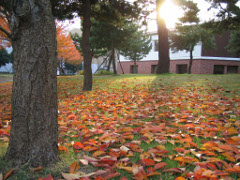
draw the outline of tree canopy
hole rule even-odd
[[[189,74],[191,74],[191,70],[193,58],[193,52],[194,48],[197,44],[201,42],[205,47],[212,48],[214,47],[214,36],[210,30],[205,30],[207,29],[202,28],[198,21],[200,21],[198,15],[199,10],[197,6],[193,1],[189,0],[185,1],[183,1],[182,7],[184,11],[184,13],[183,17],[179,18],[180,23],[177,23],[175,30],[170,32],[170,46],[173,52],[181,51],[184,50],[190,53],[190,61],[188,71]]]

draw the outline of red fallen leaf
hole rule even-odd
[[[154,167],[155,171],[157,169],[161,169],[163,167],[167,165],[167,163],[163,162],[159,163],[157,163]]]
[[[99,176],[94,179],[95,180],[107,180],[105,178],[101,177],[99,177]]]
[[[217,170],[217,168],[214,164],[210,163],[207,163],[207,167],[211,169],[212,170]]]
[[[165,123],[164,123],[159,126],[152,126],[150,130],[156,132],[160,132],[164,129],[165,125]]]
[[[92,156],[94,157],[101,156],[106,154],[106,152],[102,151],[98,151],[94,152]]]
[[[184,148],[175,148],[174,151],[181,152],[183,153],[185,150]]]
[[[141,147],[138,145],[134,143],[130,143],[132,144],[129,144],[130,149],[135,152],[142,152],[143,151]]]
[[[119,179],[121,180],[129,180],[124,176]]]
[[[58,146],[58,150],[61,151],[66,151],[64,152],[68,153],[68,149],[66,147],[62,146]]]
[[[150,166],[155,165],[155,162],[151,159],[143,159],[141,160],[145,166]]]
[[[169,172],[178,173],[182,173],[182,170],[178,168],[171,168],[163,170],[163,172]]]
[[[102,159],[98,162],[100,163],[107,164],[111,166],[117,161],[111,159],[105,158]]]
[[[114,172],[116,173],[112,173],[106,176],[105,179],[108,179],[120,176],[121,174],[118,172]]]
[[[69,168],[69,173],[73,173],[73,174],[77,173],[77,172],[80,168],[80,167],[77,162],[75,162],[71,164]]]
[[[54,180],[54,178],[50,175],[48,175],[48,176],[42,179],[43,180]]]
[[[92,180],[88,177],[82,177],[84,178],[80,178],[80,180]]]
[[[74,142],[73,147],[77,150],[85,148],[84,147],[82,143],[80,142]]]
[[[147,177],[158,175],[162,175],[161,174],[160,172],[152,172],[148,174],[147,173]]]

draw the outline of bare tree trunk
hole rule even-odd
[[[30,162],[32,166],[46,166],[57,159],[58,149],[57,99],[57,80],[56,76],[57,64],[57,54],[56,49],[57,45],[56,40],[56,30],[53,16],[52,16],[50,0],[20,0],[15,2],[14,0],[11,26],[11,30],[13,33],[12,40],[12,44],[14,52],[14,68],[15,72],[13,81],[12,98],[12,120],[9,146],[5,157],[10,160],[14,160],[15,165],[19,165],[28,162]]]
[[[134,59],[134,64],[133,73],[136,74],[137,74],[137,68],[136,59]]]
[[[89,38],[90,38],[91,20],[90,21],[91,4],[90,0],[84,0],[83,3],[83,38],[82,38],[84,62],[84,79],[83,90],[86,91],[91,91],[92,89],[92,70],[91,66],[92,62],[92,58],[90,42]]]
[[[156,72],[158,74],[169,73],[170,60],[169,55],[169,50],[168,35],[168,31],[164,19],[160,17],[160,8],[162,5],[164,1],[165,0],[156,0],[157,17],[158,35],[158,55],[159,59]]]
[[[112,60],[113,70],[114,74],[117,74],[116,66],[115,55],[115,50],[116,49],[112,48]]]
[[[190,61],[188,70],[188,74],[191,74],[191,71],[193,59],[193,48],[191,48],[190,53]]]

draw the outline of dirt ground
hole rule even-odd
[[[9,82],[13,80],[13,77],[4,76],[0,76],[0,83]]]

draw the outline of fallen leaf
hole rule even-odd
[[[3,179],[5,180],[13,173],[14,169],[12,169],[6,173]]]
[[[69,168],[69,173],[74,174],[78,173],[77,172],[80,168],[80,167],[77,162],[75,162],[71,164]]]

